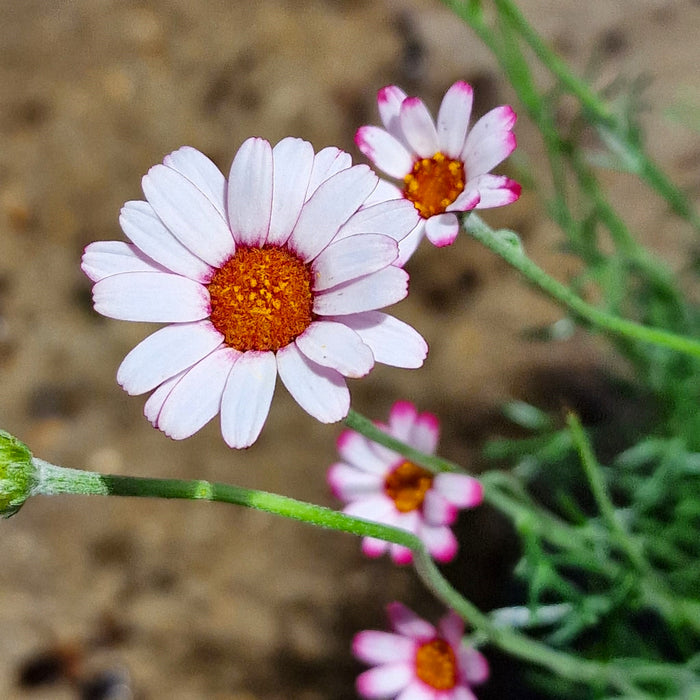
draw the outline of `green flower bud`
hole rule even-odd
[[[37,474],[32,455],[27,446],[18,439],[4,431],[0,430],[0,516],[9,517],[15,514],[29,497],[37,482]]]

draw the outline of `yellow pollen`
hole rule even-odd
[[[432,473],[408,461],[403,461],[386,476],[384,487],[385,492],[394,502],[397,510],[403,513],[415,510],[422,506],[426,492],[431,488],[434,477]]]
[[[411,173],[404,177],[404,196],[411,201],[422,217],[427,219],[434,215],[443,213],[449,205],[453,203],[464,189],[465,185],[465,170],[462,161],[450,159],[441,152],[437,152],[433,157],[420,159],[415,162]]]
[[[426,684],[437,690],[448,690],[454,688],[457,682],[457,666],[456,657],[451,645],[444,640],[439,638],[423,644],[418,648],[415,659],[416,669],[416,675]]]
[[[240,351],[256,350],[263,351],[275,351],[289,344],[309,326],[313,318],[312,274],[309,267],[288,249],[272,246],[258,248],[239,246],[235,253],[214,275],[208,285],[211,308],[210,320],[216,329],[223,334],[226,344]]]

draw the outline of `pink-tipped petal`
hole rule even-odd
[[[446,526],[441,526],[433,527],[426,524],[421,529],[419,536],[426,546],[431,555],[440,563],[446,563],[453,560],[458,550],[458,543],[454,534],[450,528]]]
[[[226,382],[221,401],[221,427],[224,440],[231,448],[245,448],[253,444],[258,437],[268,415],[274,390],[277,373],[275,354],[271,352],[248,351],[242,354],[233,367]]]
[[[120,213],[119,222],[126,236],[145,254],[170,271],[180,274],[200,282],[210,279],[212,272],[212,268],[200,258],[195,255],[176,238],[157,216],[149,203],[141,201],[131,201],[125,203]]]
[[[427,344],[420,334],[407,324],[387,314],[377,311],[370,311],[336,318],[357,332],[365,343],[371,348],[376,362],[403,368],[417,368],[422,365],[428,351]]]
[[[347,414],[350,407],[350,396],[344,379],[337,371],[317,364],[305,357],[293,342],[277,352],[277,364],[280,378],[291,395],[304,410],[322,423],[331,423],[343,419]]]
[[[458,661],[461,673],[465,681],[471,684],[476,685],[483,683],[489,678],[490,672],[488,663],[485,657],[477,650],[469,647],[462,647],[459,651]]]
[[[494,167],[503,161],[516,148],[516,139],[511,130],[516,121],[516,115],[509,106],[501,106],[492,110],[478,120],[467,136],[462,155],[468,178],[473,178],[488,172]]]
[[[398,527],[395,508],[392,500],[382,493],[377,493],[362,500],[352,501],[342,511],[349,515],[370,521]]]
[[[367,206],[364,206],[347,221],[339,232],[335,240],[357,235],[370,234],[380,234],[388,236],[397,241],[404,239],[416,225],[419,219],[418,213],[412,203],[405,199],[394,199]]]
[[[335,174],[352,166],[352,159],[350,154],[335,147],[330,146],[323,149],[314,156],[312,170],[308,186],[306,198],[308,200],[320,185]]]
[[[341,227],[360,207],[376,186],[378,179],[368,166],[360,165],[340,171],[322,183],[304,206],[287,244],[306,262],[313,260],[331,241]]]
[[[412,171],[414,158],[407,148],[393,136],[383,129],[373,126],[364,126],[357,130],[355,137],[355,142],[360,151],[373,162],[375,166],[391,177],[401,179]]]
[[[360,470],[383,476],[387,473],[390,467],[385,460],[372,449],[372,444],[368,439],[356,432],[351,430],[347,430],[342,432],[338,439],[337,444],[338,452],[342,458],[353,466]]]
[[[448,90],[441,103],[437,119],[437,131],[440,150],[452,159],[459,158],[463,150],[471,114],[473,99],[473,91],[470,85],[462,81],[457,81]]]
[[[93,299],[95,311],[105,316],[121,320],[152,322],[185,322],[201,320],[209,315],[209,296],[207,290],[200,284],[189,279],[176,275],[158,272],[135,272],[115,275],[102,279],[93,286]]]
[[[439,149],[437,132],[430,113],[423,101],[416,97],[408,97],[402,102],[400,114],[400,122],[404,136],[415,153],[422,158],[431,158]]]
[[[475,179],[474,186],[477,187],[480,195],[480,201],[476,207],[477,209],[490,208],[506,205],[516,201],[520,197],[521,191],[521,185],[515,181],[507,177],[488,174],[484,174]]]
[[[418,416],[416,408],[411,402],[405,401],[396,401],[391,407],[388,421],[391,435],[401,441],[410,444],[410,440],[413,429]]]
[[[370,558],[379,558],[389,549],[389,542],[375,538],[369,537],[363,537],[361,545],[361,550],[364,555]]]
[[[250,246],[262,246],[266,242],[270,224],[273,192],[273,170],[272,149],[269,142],[261,138],[254,137],[248,139],[242,144],[235,157],[230,170],[228,190],[228,218],[233,235],[237,243]]]
[[[377,234],[362,234],[334,241],[322,251],[312,264],[312,271],[314,279],[314,291],[318,292],[353,280],[368,274],[379,271],[389,265],[396,259],[398,252],[398,243],[388,236]]]
[[[338,322],[321,320],[313,322],[301,335],[296,338],[296,345],[307,358],[320,365],[334,369],[345,377],[357,378],[367,375],[374,365],[374,357],[370,348],[364,344],[359,335],[347,326]]]
[[[418,416],[408,441],[410,445],[425,453],[432,454],[436,451],[439,438],[439,422],[436,416],[430,413],[423,413]]]
[[[457,517],[458,513],[458,508],[435,490],[429,490],[425,495],[422,507],[422,512],[426,523],[430,526],[443,526],[453,524]]]
[[[454,688],[452,692],[452,697],[448,700],[478,700],[476,695],[466,686],[461,685]]]
[[[456,651],[460,649],[464,634],[465,624],[463,619],[455,612],[451,610],[441,618],[437,626],[439,635],[446,641],[451,644]]]
[[[89,244],[82,255],[81,269],[94,283],[113,275],[131,272],[166,272],[162,267],[146,257],[134,246],[121,241],[100,241]]]
[[[175,170],[184,176],[204,194],[215,207],[224,220],[226,217],[226,207],[225,203],[226,191],[226,181],[224,175],[211,160],[195,148],[184,146],[165,157],[163,162],[167,166]]]
[[[221,398],[226,380],[240,353],[227,346],[215,351],[195,365],[180,379],[167,396],[159,413],[155,425],[172,439],[179,440],[189,437],[206,425],[220,410]]]
[[[403,566],[410,565],[413,561],[413,555],[411,550],[398,544],[390,544],[390,555],[392,560],[396,565]]]
[[[331,466],[327,473],[327,481],[334,495],[339,499],[345,502],[353,501],[359,498],[365,498],[380,491],[383,487],[384,480],[381,476],[366,471],[362,471],[353,466],[342,462],[338,462]]]
[[[357,677],[356,686],[358,693],[369,700],[374,699],[385,699],[395,697],[398,692],[409,683],[413,676],[413,665],[409,663],[399,663],[379,666],[364,672]]]
[[[142,181],[142,187],[147,199],[162,222],[185,247],[195,255],[214,267],[220,267],[234,252],[235,244],[227,224],[210,200],[182,174],[165,165],[160,164],[152,167]]]
[[[451,213],[443,213],[429,218],[425,224],[425,230],[426,236],[435,246],[440,247],[451,245],[456,238],[459,232],[459,223],[457,217]]]
[[[392,629],[399,634],[420,640],[428,640],[432,638],[436,635],[436,628],[425,620],[421,618],[408,608],[399,602],[395,602],[387,605],[387,611]]]
[[[383,124],[388,131],[395,136],[399,137],[401,133],[401,128],[399,118],[402,103],[407,97],[406,93],[397,86],[391,85],[379,90],[377,94],[377,101],[379,114]]]
[[[298,219],[305,200],[314,160],[314,153],[311,144],[301,139],[288,137],[275,145],[272,151],[273,161],[273,185],[272,210],[267,243],[271,245],[282,245],[287,241]]]
[[[461,212],[470,211],[479,205],[481,196],[480,191],[476,182],[470,180],[466,188],[457,198],[454,202],[447,207],[446,211],[451,212]]]
[[[368,630],[356,634],[352,643],[352,650],[355,657],[365,663],[375,665],[396,662],[412,662],[416,649],[416,643],[412,640],[396,634],[380,631]]]
[[[405,297],[408,292],[408,275],[403,269],[393,266],[389,266],[379,271],[338,286],[317,295],[314,300],[313,311],[317,314],[323,316],[340,316],[374,310],[396,303]]]
[[[153,389],[164,381],[197,363],[223,343],[223,337],[208,320],[191,323],[175,324],[162,328],[146,338],[133,348],[122,361],[117,373],[117,381],[130,395],[138,395]]]
[[[483,500],[483,485],[476,479],[467,475],[450,473],[443,472],[435,477],[433,485],[436,490],[453,504],[460,508],[475,507],[479,505]]]
[[[167,380],[155,389],[144,404],[144,415],[153,426],[157,428],[157,419],[165,401],[172,390],[188,370],[185,370]]]

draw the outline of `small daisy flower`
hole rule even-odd
[[[396,601],[388,606],[388,615],[393,632],[365,631],[358,633],[353,640],[353,653],[360,660],[375,667],[359,675],[356,684],[358,692],[363,698],[397,698],[401,700],[477,700],[470,687],[485,682],[489,675],[488,663],[481,653],[463,643],[464,622],[453,610],[441,619],[436,628]]]
[[[432,556],[441,563],[453,560],[458,548],[457,540],[449,526],[454,522],[460,509],[477,506],[483,499],[483,490],[479,480],[463,474],[447,473],[435,474],[407,460],[399,454],[377,444],[355,431],[345,430],[338,439],[338,450],[343,461],[331,466],[326,477],[334,495],[349,504],[343,509],[345,513],[412,532],[424,542]],[[436,450],[439,434],[438,418],[429,413],[418,414],[413,404],[401,400],[391,407],[388,425],[379,425],[385,432],[397,439],[427,454],[433,454]],[[379,557],[388,549],[396,564],[406,564],[412,562],[412,552],[404,546],[365,536],[362,545],[363,552],[370,557]]]
[[[393,202],[365,205],[379,179],[366,165],[351,166],[349,155],[333,147],[315,154],[310,143],[289,137],[273,147],[263,139],[251,138],[242,145],[232,164],[228,180],[205,155],[190,147],[178,149],[149,171],[142,183],[146,201],[126,202],[119,220],[130,243],[115,241],[91,243],[85,250],[81,267],[92,281],[95,310],[114,319],[167,323],[128,353],[117,373],[118,382],[130,395],[153,391],[145,405],[145,416],[174,440],[189,437],[220,413],[222,435],[230,447],[245,448],[256,440],[267,417],[277,376],[304,410],[322,422],[336,422],[347,415],[350,400],[345,378],[366,376],[376,361],[407,369],[421,366],[428,347],[415,329],[378,310],[407,296],[407,274],[392,264],[397,255],[397,242],[415,226],[415,213]]]
[[[516,120],[515,112],[508,106],[497,107],[482,117],[469,129],[473,95],[471,86],[460,80],[451,86],[443,98],[435,124],[424,102],[416,97],[408,97],[398,86],[386,86],[378,92],[378,109],[384,127],[364,126],[357,130],[355,141],[358,147],[380,170],[402,182],[400,190],[384,182],[380,191],[388,197],[403,197],[413,203],[421,218],[420,224],[401,244],[401,262],[405,262],[415,249],[424,233],[435,246],[450,245],[460,230],[455,212],[465,212],[473,209],[502,206],[519,199],[521,186],[507,177],[494,175],[489,172],[513,152],[517,144],[512,129]]]

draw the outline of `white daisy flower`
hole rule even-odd
[[[424,234],[436,246],[450,245],[460,231],[457,216],[453,213],[505,205],[519,199],[521,186],[507,177],[491,174],[490,170],[503,161],[516,148],[516,140],[512,130],[516,120],[515,112],[508,106],[497,107],[482,117],[469,129],[473,96],[471,86],[460,80],[451,86],[443,98],[435,124],[424,102],[416,97],[408,97],[398,86],[386,86],[378,92],[378,109],[384,127],[364,126],[357,130],[355,141],[359,149],[381,170],[391,177],[402,181],[400,189],[384,182],[378,191],[388,198],[402,196],[413,203],[421,218],[420,223],[408,237],[401,242],[399,264],[405,262],[414,251]]]
[[[366,165],[351,166],[349,155],[332,147],[315,154],[309,142],[288,137],[273,147],[264,139],[250,138],[239,148],[227,179],[208,158],[193,148],[183,147],[149,170],[142,183],[146,201],[126,202],[119,220],[130,243],[113,241],[91,243],[85,250],[81,267],[93,282],[94,309],[114,319],[168,323],[130,351],[118,369],[117,380],[130,395],[153,391],[145,406],[145,416],[174,440],[189,437],[220,413],[223,439],[232,447],[247,447],[257,439],[268,414],[277,375],[303,409],[322,422],[335,422],[347,416],[350,399],[345,377],[364,377],[377,362],[408,368],[420,367],[427,353],[426,343],[412,327],[378,310],[407,296],[407,273],[392,264],[397,256],[397,243],[415,226],[416,216],[406,202],[395,201],[365,206],[379,179]]]
[[[365,698],[375,698],[405,700],[477,700],[470,687],[485,682],[489,675],[488,662],[480,652],[462,643],[465,622],[452,610],[435,627],[398,602],[387,606],[392,633],[371,630],[358,633],[353,640],[353,652],[358,659],[375,667],[359,675],[356,685],[358,693]]]
[[[344,513],[403,529],[413,533],[423,541],[431,555],[440,562],[452,561],[459,546],[450,526],[456,520],[459,510],[479,505],[483,499],[483,487],[478,480],[468,475],[452,473],[434,474],[352,430],[345,430],[338,439],[338,450],[343,461],[330,466],[327,476],[330,487],[336,496],[347,503]],[[379,425],[387,434],[427,454],[433,454],[438,446],[439,424],[436,417],[429,413],[418,414],[414,405],[400,400],[391,407],[388,425]],[[363,552],[369,557],[378,557],[388,550],[396,564],[406,564],[412,562],[412,552],[408,548],[370,537],[364,537],[362,545]]]

